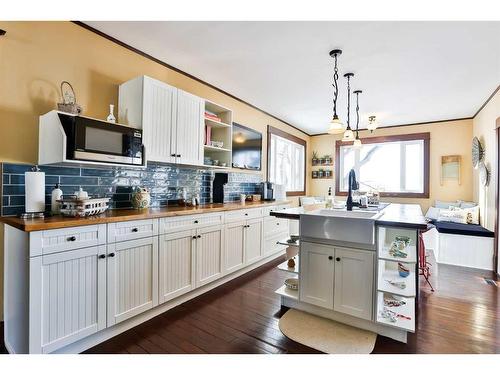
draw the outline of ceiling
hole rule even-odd
[[[472,117],[500,83],[500,22],[260,22],[182,22],[160,21],[136,22],[108,21],[85,23],[117,39],[248,102],[310,134],[325,133],[332,115],[332,97],[333,61],[328,52],[336,47],[344,51],[339,59],[340,83],[338,108],[339,116],[346,121],[347,89],[343,73],[355,72],[351,88],[364,90],[360,97],[360,128],[366,127],[368,115],[376,115],[381,126],[388,126]],[[354,104],[351,104],[351,124],[355,123]]]

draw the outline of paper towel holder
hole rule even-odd
[[[18,215],[23,219],[29,219],[40,218],[44,218],[44,212],[25,212]],[[40,172],[40,169],[37,164],[30,169],[31,172]]]

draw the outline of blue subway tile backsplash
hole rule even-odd
[[[178,203],[183,189],[186,189],[188,200],[199,193],[202,204],[210,203],[212,199],[212,183],[215,172],[209,169],[202,169],[195,167],[180,167],[175,165],[156,163],[148,163],[148,167],[144,169],[135,169],[124,167],[112,167],[86,168],[59,166],[41,166],[40,169],[46,173],[46,209],[50,210],[50,194],[56,183],[60,183],[64,195],[71,195],[81,187],[93,196],[106,197],[111,198],[111,208],[131,208],[131,195],[138,186],[147,187],[151,194],[153,207],[160,207]],[[2,186],[0,191],[2,207],[1,216],[17,215],[24,212],[24,172],[29,171],[33,165],[23,164],[2,163]],[[240,194],[259,194],[262,175],[251,173],[228,172],[228,182],[226,186],[224,200],[227,202],[240,200]]]

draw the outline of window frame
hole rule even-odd
[[[384,143],[418,140],[423,142],[423,193],[407,192],[380,192],[380,197],[409,198],[429,198],[430,172],[430,132],[420,133],[374,137],[361,139],[363,144]],[[347,192],[340,191],[340,147],[353,145],[353,142],[344,142],[341,140],[337,140],[335,144],[335,195],[340,196],[348,196]]]
[[[266,176],[266,180],[269,181],[270,174],[271,152],[271,136],[273,135],[278,136],[298,144],[304,147],[304,174],[303,178],[304,184],[303,183],[304,189],[301,191],[286,191],[286,196],[302,196],[306,195],[307,185],[307,178],[306,180],[307,172],[306,170],[307,166],[307,142],[302,139],[292,135],[270,125],[267,125],[267,161]]]

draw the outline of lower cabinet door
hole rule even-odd
[[[212,226],[197,230],[196,261],[196,287],[199,287],[209,283],[221,277],[223,273],[222,264],[222,249],[224,241],[224,235],[223,226]]]
[[[245,263],[248,264],[254,263],[260,259],[262,255],[263,239],[263,218],[259,218],[247,221],[245,233]]]
[[[107,288],[108,294],[107,322],[109,327],[150,309],[158,304],[158,236],[107,245]]]
[[[49,353],[77,341],[106,327],[106,246],[102,245],[30,258],[30,300],[29,349],[30,353]]]
[[[360,318],[370,320],[372,319],[373,294],[373,282],[374,254],[372,251],[341,248],[335,248],[335,277],[334,300],[334,310]]]
[[[160,236],[159,255],[159,303],[163,303],[188,292],[194,289],[195,283],[195,264],[194,260],[196,241],[196,230],[189,230]]]
[[[245,265],[245,255],[244,251],[245,247],[245,237],[246,221],[242,221],[238,222],[232,223],[225,225],[225,235],[224,258],[224,273],[230,273],[239,269]]]
[[[300,270],[300,280],[299,295],[300,301],[329,309],[333,309],[334,278],[335,266],[333,257],[335,251],[333,246],[313,243],[309,242],[302,242],[300,249],[300,260],[299,264]]]

